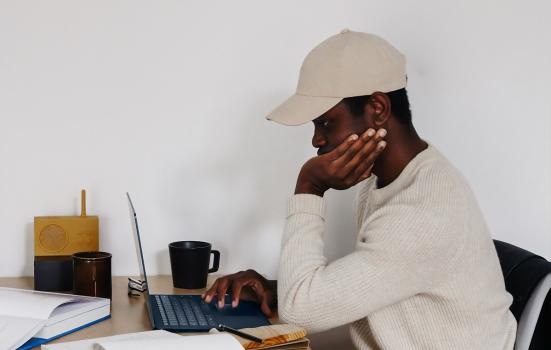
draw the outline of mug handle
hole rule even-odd
[[[219,267],[220,253],[218,250],[211,250],[211,254],[215,254],[214,255],[213,267],[208,270],[209,273],[218,271]]]

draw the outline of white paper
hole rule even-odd
[[[55,308],[62,304],[75,300],[76,298],[69,296],[31,291],[17,290],[5,288],[0,288],[0,317],[7,315],[45,320],[47,320]]]
[[[64,321],[63,317],[71,314],[71,308],[73,314],[77,314],[79,310],[71,304],[76,301],[94,299],[85,297],[68,295],[57,293],[38,292],[38,291],[9,288],[0,287],[0,350],[14,349],[20,346],[43,330],[43,329],[48,322],[60,322]],[[59,309],[57,319],[49,317],[62,305],[67,305],[66,311],[63,315]]]
[[[131,339],[116,341],[101,341],[94,345],[94,350],[147,350],[170,349],[203,350],[244,350],[241,345],[233,336],[223,333],[221,334],[195,335],[191,336],[180,336],[177,338],[167,338],[165,337],[157,339]]]
[[[12,316],[1,316],[0,335],[0,349],[5,350],[3,349],[10,350],[15,349],[22,345],[41,329],[45,323],[45,321],[36,319],[23,318]]]
[[[153,330],[155,331],[150,331],[131,333],[99,338],[68,342],[56,344],[45,344],[41,346],[41,350],[93,350],[96,343],[103,341],[113,341],[129,339],[139,340],[142,339],[175,338],[181,337],[179,335],[162,330]]]

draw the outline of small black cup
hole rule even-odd
[[[200,289],[206,287],[208,273],[214,272],[218,271],[219,266],[220,254],[218,250],[211,250],[211,244],[206,242],[196,241],[178,241],[169,244],[169,250],[172,273],[173,283],[174,287],[186,289]],[[209,269],[211,253],[214,255],[213,267]]]

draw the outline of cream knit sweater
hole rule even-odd
[[[460,174],[432,145],[415,157],[392,183],[378,190],[374,174],[360,185],[357,207],[359,229],[355,252],[330,263],[324,258],[325,200],[319,196],[305,194],[295,195],[290,200],[287,221],[283,237],[278,283],[278,305],[280,317],[288,322],[302,325],[311,332],[318,332],[349,323],[351,338],[358,349],[485,349],[513,349],[517,323],[508,309],[513,299],[506,291],[497,255],[483,217],[469,186]]]

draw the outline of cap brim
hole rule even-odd
[[[339,97],[316,97],[294,94],[270,113],[266,118],[281,124],[292,126],[301,125],[315,119],[333,107],[343,99]]]

